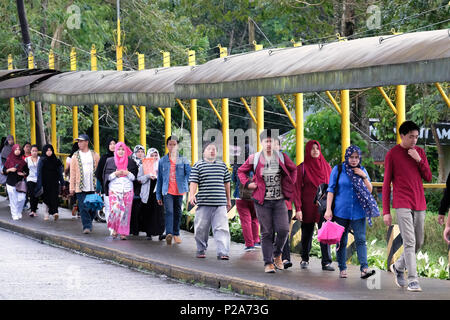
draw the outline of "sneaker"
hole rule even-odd
[[[421,292],[422,290],[420,286],[418,281],[412,281],[408,284],[407,289],[408,291],[415,292]]]
[[[284,269],[284,265],[282,261],[281,254],[279,256],[275,257],[274,258],[274,264],[277,269],[282,270]]]
[[[196,255],[196,257],[201,259],[206,258],[206,256],[205,251],[198,251]]]
[[[171,245],[172,243],[172,234],[168,234],[166,237],[166,241],[167,245]]]
[[[285,260],[283,261],[284,269],[288,269],[288,268],[292,267],[292,262],[288,260]]]
[[[258,242],[254,244],[254,247],[257,248],[261,248],[261,244],[262,243]]]
[[[49,214],[47,213],[45,214],[44,215],[44,219],[45,221],[49,220]]]
[[[335,269],[330,265],[332,264],[328,264],[324,266],[322,266],[322,270],[327,271],[335,271]]]
[[[274,264],[267,264],[265,267],[265,273],[275,273],[276,271]]]
[[[255,247],[253,246],[247,246],[249,247],[245,247],[244,250],[245,252],[254,251],[255,249]]]
[[[56,212],[53,216],[54,218],[55,223],[58,219],[59,218],[59,214],[57,213]]]
[[[300,263],[301,270],[302,269],[307,269],[309,264],[309,262],[307,261],[303,261],[303,259]]]
[[[393,273],[395,282],[398,287],[406,287],[407,285],[406,281],[404,277],[404,272],[399,271],[396,269],[394,264],[393,263],[390,267],[390,271]]]
[[[88,234],[92,231],[91,230],[86,228],[86,229],[83,230],[83,234]]]

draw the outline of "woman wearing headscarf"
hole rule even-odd
[[[136,164],[130,157],[132,152],[122,141],[115,145],[114,157],[106,159],[106,162],[103,175],[103,181],[105,181],[105,193],[109,194],[110,210],[110,214],[108,218],[107,227],[113,229],[112,235],[115,239],[118,234],[123,241],[130,232],[130,222],[133,198],[134,193],[133,188],[133,183],[138,172],[138,168]]]
[[[64,173],[66,177],[70,179],[70,168],[71,160],[75,152],[79,150],[78,142],[74,142],[76,143],[73,143],[71,152],[67,158],[66,157],[66,161]],[[77,200],[75,195],[71,197],[70,198],[71,202],[73,205],[72,212],[72,216],[74,217],[78,215],[79,218],[80,216],[78,210]]]
[[[312,244],[312,239],[316,222],[320,230],[324,221],[323,217],[319,214],[318,208],[314,203],[314,199],[319,185],[323,183],[328,183],[331,171],[331,167],[325,159],[321,151],[321,146],[319,142],[315,140],[309,140],[305,147],[304,162],[297,166],[297,178],[295,184],[295,188],[296,192],[294,200],[296,211],[296,219],[301,221],[301,236],[302,251],[301,255],[302,259],[300,265],[302,269],[306,269],[309,264],[309,256]],[[331,265],[332,259],[329,245],[321,243],[322,269],[326,271],[335,271]]]
[[[155,148],[150,148],[147,153],[146,158],[149,159],[154,159],[153,168],[152,172],[145,174],[144,164],[139,169],[138,180],[142,185],[140,195],[141,202],[138,219],[139,224],[138,227],[138,231],[146,232],[148,238],[150,241],[152,236],[159,236],[159,240],[164,240],[163,236],[165,228],[164,209],[163,207],[157,204],[156,191],[158,168],[160,157],[158,150]]]
[[[141,200],[140,196],[142,183],[137,179],[135,179],[134,183],[134,195],[133,199],[132,212],[130,226],[130,233],[137,236],[139,235],[139,224],[140,224],[139,220],[141,205]],[[132,158],[137,165],[138,169],[142,167],[143,161],[145,157],[145,148],[141,145],[136,145],[133,150]]]
[[[10,135],[8,135],[5,141],[0,155],[2,164],[4,165],[8,157],[12,150],[12,148],[14,144],[14,136]]]
[[[6,187],[8,194],[10,203],[11,213],[13,220],[18,220],[22,218],[22,212],[24,205],[26,197],[26,193],[20,192],[16,189],[16,184],[24,179],[28,175],[29,171],[28,167],[26,163],[22,158],[20,145],[14,144],[11,149],[11,151],[4,164],[3,170],[3,174],[7,175],[6,183]],[[3,147],[6,148],[7,146]]]
[[[97,179],[97,185],[100,193],[104,193],[104,210],[106,221],[108,221],[109,214],[110,212],[108,195],[105,191],[104,185],[105,181],[103,181],[103,173],[106,163],[107,159],[114,157],[115,146],[117,142],[115,138],[109,138],[107,141],[107,152],[101,156],[96,170],[95,175]]]
[[[241,223],[242,233],[244,238],[245,246],[244,251],[254,251],[256,246],[260,247],[259,224],[256,213],[253,200],[251,198],[252,191],[245,187],[240,181],[237,175],[237,172],[240,166],[248,159],[249,155],[253,153],[249,144],[245,144],[242,156],[236,156],[234,160],[233,169],[231,178],[235,185],[235,190],[233,195],[236,200],[236,208],[238,212]],[[250,173],[250,179],[253,175],[253,172]]]
[[[59,218],[58,209],[60,188],[64,187],[63,168],[63,163],[56,157],[53,146],[51,144],[47,144],[42,148],[42,152],[40,160],[38,164],[38,177],[35,192],[38,193],[42,186],[43,192],[42,196],[43,198],[43,202],[48,206],[48,212],[44,216],[44,220],[48,220],[51,214],[56,222]]]
[[[371,193],[372,189],[369,176],[365,168],[361,164],[361,151],[359,147],[352,145],[345,150],[345,162],[334,167],[331,173],[329,182],[327,200],[327,207],[324,218],[330,221],[334,216],[334,221],[345,228],[341,240],[337,249],[337,258],[340,271],[340,278],[347,278],[346,253],[347,241],[349,229],[353,229],[355,240],[358,259],[360,264],[361,278],[366,279],[376,272],[368,269],[366,239],[366,217],[368,217],[369,225],[372,225],[371,218],[379,215],[379,210],[376,202]],[[333,212],[332,210],[332,203],[335,196],[335,204]],[[337,182],[339,170],[338,166],[341,166],[341,173]]]

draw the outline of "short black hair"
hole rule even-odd
[[[172,141],[176,141],[178,145],[179,141],[178,137],[174,136],[169,136],[166,140],[166,145],[168,145],[168,142],[172,140]]]
[[[416,130],[420,133],[420,129],[418,125],[412,121],[404,121],[399,128],[399,133],[402,135],[406,135],[410,132]]]
[[[264,129],[261,133],[259,139],[260,137],[260,141],[262,141],[264,139],[270,138],[275,139],[279,141],[278,137],[279,131],[278,129]]]
[[[31,144],[31,149],[36,148],[39,150],[39,146],[37,144],[33,144],[32,146]]]
[[[213,145],[217,148],[215,149],[218,150],[218,147],[216,141],[205,141],[207,142],[203,142],[202,147],[202,152],[205,152],[206,148],[210,145],[212,144]]]

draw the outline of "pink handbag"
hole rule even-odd
[[[339,243],[345,228],[338,224],[334,222],[330,221],[327,221],[322,224],[322,226],[318,231],[318,241],[325,244],[337,244]]]

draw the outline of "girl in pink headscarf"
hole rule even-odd
[[[132,205],[134,193],[133,186],[133,182],[137,176],[138,168],[136,164],[129,156],[133,153],[122,141],[115,145],[114,157],[108,158],[106,162],[103,177],[105,184],[105,194],[109,194],[110,210],[110,214],[108,218],[107,226],[113,230],[112,235],[114,239],[119,235],[122,240],[125,240],[130,230],[130,222]]]

